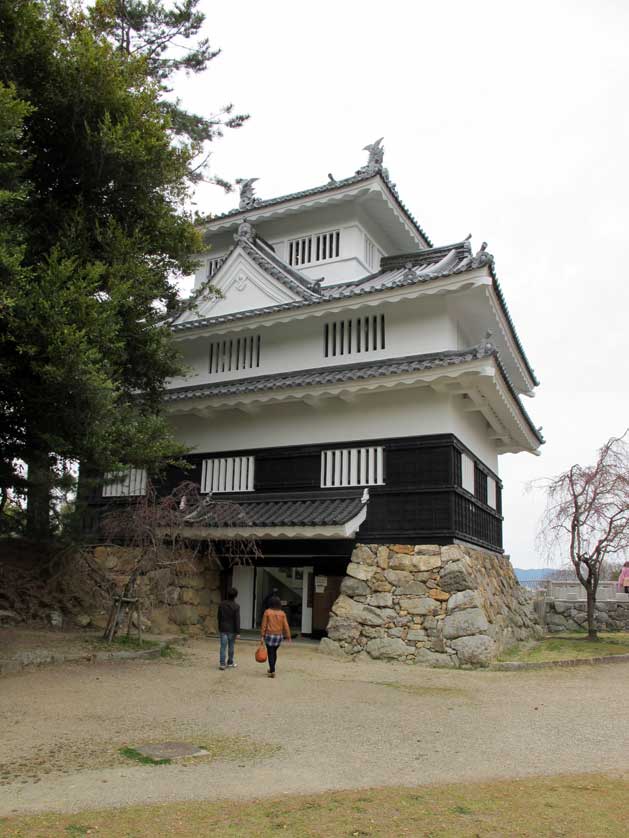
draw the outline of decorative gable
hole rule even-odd
[[[272,264],[266,265],[267,260],[256,253],[256,258],[240,243],[232,252],[212,278],[213,287],[219,291],[221,296],[209,294],[197,302],[195,310],[183,313],[174,323],[179,323],[209,316],[213,317],[260,309],[303,300],[304,294],[295,281],[288,275],[283,282],[278,270]]]

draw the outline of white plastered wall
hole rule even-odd
[[[191,372],[185,377],[172,380],[171,387],[242,378],[243,373],[238,371],[208,374],[210,343],[229,339],[240,335],[261,334],[261,365],[247,374],[263,375],[307,369],[437,352],[457,348],[457,326],[448,313],[444,297],[423,297],[400,304],[365,305],[358,309],[346,309],[333,315],[317,317],[259,328],[252,331],[226,332],[187,338],[177,343]],[[378,314],[385,314],[386,349],[324,357],[324,324]]]
[[[428,387],[366,394],[350,404],[337,398],[322,400],[316,408],[300,402],[264,405],[254,416],[235,409],[215,412],[211,417],[204,418],[188,414],[171,416],[176,437],[185,445],[200,453],[216,453],[226,451],[253,450],[291,445],[346,442],[449,433],[456,434],[485,465],[497,471],[496,447],[487,439],[487,429],[482,427],[483,419],[476,414],[461,414],[456,398],[435,392]]]
[[[277,256],[286,262],[288,258],[287,241],[338,229],[341,233],[340,240],[340,254],[338,258],[296,268],[309,278],[322,279],[327,284],[360,278],[372,272],[371,267],[364,262],[364,236],[366,231],[379,250],[386,254],[394,252],[395,248],[390,238],[373,223],[362,209],[351,204],[333,206],[255,224],[256,230],[261,237],[273,245]],[[201,262],[195,276],[195,289],[207,279],[207,269],[209,260],[227,255],[234,243],[233,232],[221,232],[208,239],[209,252],[199,257]]]

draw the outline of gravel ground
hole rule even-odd
[[[182,800],[236,798],[389,785],[410,785],[586,771],[628,771],[629,759],[629,664],[573,669],[508,673],[433,670],[397,664],[344,662],[320,656],[312,646],[282,646],[276,680],[267,679],[264,667],[253,662],[254,643],[240,643],[237,670],[217,671],[217,642],[197,639],[186,648],[183,659],[96,665],[76,664],[5,676],[0,683],[0,817],[19,812],[66,811]],[[123,761],[118,748],[174,739],[212,745],[213,759],[153,767]]]

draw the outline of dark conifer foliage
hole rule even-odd
[[[161,3],[98,3],[91,15],[64,0],[0,0],[0,356],[0,486],[3,502],[21,491],[29,495],[29,534],[43,537],[48,533],[50,498],[56,486],[67,486],[72,463],[83,461],[102,471],[129,463],[154,468],[180,451],[158,409],[165,379],[182,371],[163,313],[177,304],[179,278],[192,272],[201,244],[186,205],[205,143],[220,132],[168,101],[167,81],[172,71],[202,71],[215,54],[203,39],[182,58],[170,57],[171,48],[197,34],[203,19],[193,2],[185,2],[174,12],[166,12]],[[127,8],[128,19],[115,38],[118,12]],[[19,461],[29,464],[27,482],[20,477]],[[236,128],[242,119],[221,123]]]

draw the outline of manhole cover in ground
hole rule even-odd
[[[194,745],[176,742],[166,742],[142,746],[135,748],[143,756],[156,760],[163,759],[174,759],[207,755],[207,751]]]

